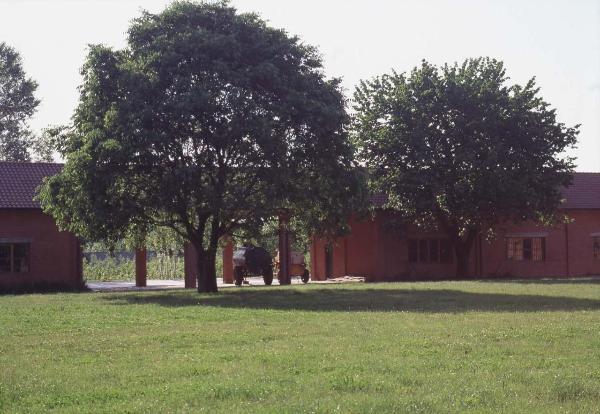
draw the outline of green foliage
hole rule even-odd
[[[178,253],[183,254],[185,242],[181,236],[171,229],[163,227],[157,227],[148,233],[148,234],[145,238],[145,246],[149,249],[165,256],[172,256]]]
[[[110,257],[104,260],[100,260],[92,259],[89,263],[84,261],[83,273],[85,280],[104,281],[120,281],[135,280],[135,261],[131,259],[126,259],[118,260]],[[183,279],[184,275],[184,259],[180,257],[159,256],[148,261],[147,266],[147,271],[148,279],[161,280]]]
[[[130,26],[127,49],[116,51],[101,45],[92,46],[82,72],[84,80],[71,134],[65,146],[66,165],[62,173],[49,179],[41,194],[42,204],[61,226],[90,239],[122,240],[132,228],[169,227],[195,246],[200,258],[199,290],[215,290],[213,262],[219,239],[242,229],[254,231],[283,208],[289,209],[317,230],[336,232],[352,207],[348,201],[360,186],[353,170],[353,150],[346,133],[348,119],[339,80],[324,78],[321,59],[315,48],[305,45],[297,38],[272,28],[253,14],[241,14],[226,4],[175,2],[160,14],[143,13]]]
[[[41,134],[32,143],[31,148],[38,161],[53,162],[55,158],[55,154],[64,155],[65,147],[69,138],[70,131],[68,126],[62,125],[54,125],[43,129]]]
[[[86,280],[101,281],[120,281],[135,280],[135,261],[131,259],[124,259],[118,260],[109,256],[106,260],[93,259],[89,262],[84,261],[83,268],[83,275]],[[168,280],[183,279],[185,274],[184,267],[184,258],[179,256],[170,256],[161,254],[156,257],[149,259],[147,265],[147,278],[153,280]],[[216,274],[222,278],[222,255],[218,252],[216,260]]]
[[[22,60],[17,51],[3,42],[0,42],[0,161],[30,161],[30,156],[28,149],[34,140],[33,136],[28,127],[27,121],[34,113],[40,102],[34,95],[38,85],[33,79],[27,78],[22,66]]]
[[[279,234],[279,220],[275,217],[264,221],[261,227],[257,230],[247,231],[247,229],[234,233],[233,238],[236,245],[250,244],[263,247],[273,255],[278,250]],[[310,239],[313,234],[309,233],[311,228],[301,217],[295,216],[290,219],[287,229],[291,237],[290,241],[292,250],[299,252],[308,252],[310,244]]]
[[[120,293],[0,296],[0,412],[94,412],[327,413],[497,413],[596,413],[600,404],[600,343],[597,324],[600,319],[600,284],[597,279],[564,281],[456,282],[290,286],[283,288],[226,288],[221,295],[198,295],[188,291]]]
[[[118,260],[109,256],[106,260],[98,260],[93,258],[88,262],[84,260],[83,267],[83,277],[87,280],[110,281],[133,280],[135,279],[135,260],[126,259]]]
[[[533,78],[524,86],[509,84],[502,62],[487,58],[467,59],[462,65],[455,64],[437,67],[425,61],[409,74],[391,73],[360,84],[355,93],[354,139],[359,148],[360,160],[368,167],[372,190],[389,194],[387,207],[398,211],[407,223],[442,228],[454,243],[459,265],[463,264],[475,237],[478,233],[491,234],[494,225],[506,221],[551,220],[561,200],[561,187],[569,184],[574,164],[572,159],[563,155],[565,150],[575,145],[579,127],[568,127],[557,121],[555,111],[540,96]]]
[[[149,259],[147,265],[148,278],[160,280],[171,279],[180,279],[184,277],[184,241],[177,233],[170,229],[158,227],[144,234],[137,232],[130,233],[126,239],[108,243],[98,242],[88,242],[83,249],[87,252],[109,252],[109,257],[104,260],[97,260],[94,256],[90,262],[84,262],[84,278],[88,280],[100,280],[104,281],[117,280],[135,280],[135,261],[130,259],[117,259],[112,257],[112,253],[117,251],[134,250],[139,247],[144,247],[148,250],[156,253],[156,257]],[[222,275],[222,258],[217,256],[216,269],[218,275]]]

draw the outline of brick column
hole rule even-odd
[[[312,280],[320,280],[319,277],[317,270],[317,241],[316,236],[313,235],[311,238],[310,249],[310,276]]]
[[[288,227],[289,217],[287,213],[281,213],[279,216],[279,241],[278,245],[279,249],[279,267],[280,271],[279,280],[280,284],[286,285],[291,283],[290,270],[290,244]]]
[[[147,253],[146,248],[136,249],[135,256],[135,262],[136,284],[137,287],[147,287]]]
[[[227,243],[223,250],[222,254],[223,264],[223,283],[232,284],[234,283],[233,268],[233,243],[230,237],[227,238]]]
[[[184,285],[186,289],[195,289],[197,281],[197,255],[195,247],[191,243],[186,243],[184,249]]]

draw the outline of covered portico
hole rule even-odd
[[[291,250],[290,246],[289,219],[290,217],[288,212],[281,212],[278,217],[278,246],[280,269],[279,284],[286,285],[291,283],[290,266]],[[184,288],[193,289],[197,287],[197,263],[198,257],[193,246],[188,243],[184,249]],[[228,284],[234,284],[233,267],[233,255],[234,245],[231,237],[224,238],[225,246],[222,251],[223,263],[223,283]],[[135,259],[136,279],[136,287],[147,287],[147,253],[145,248],[136,249]]]

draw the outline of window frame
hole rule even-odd
[[[434,237],[427,237],[423,238],[411,238],[407,239],[408,264],[440,264],[445,265],[453,263],[453,258],[451,244],[448,238]]]
[[[592,235],[592,251],[593,259],[596,260],[600,260],[600,234],[596,235]]]
[[[505,238],[505,260],[516,262],[525,262],[538,263],[546,261],[546,235],[507,235]]]
[[[8,246],[10,250],[9,259],[10,271],[4,271],[0,269],[0,275],[12,275],[19,274],[17,275],[29,274],[31,271],[31,240],[15,239],[0,239],[0,246]],[[17,270],[16,262],[15,257],[15,247],[19,245],[25,246],[25,253],[27,271],[21,271]]]

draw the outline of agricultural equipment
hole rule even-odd
[[[247,276],[262,276],[264,281],[265,285],[271,285],[273,280],[273,274],[272,259],[268,251],[261,247],[249,246],[236,249],[233,253],[234,279],[236,286],[241,286]]]
[[[299,277],[303,283],[308,283],[310,278],[310,274],[305,262],[304,253],[292,251],[290,255],[290,277]],[[278,275],[278,279],[281,279],[279,257],[278,251],[275,260],[275,267]]]

